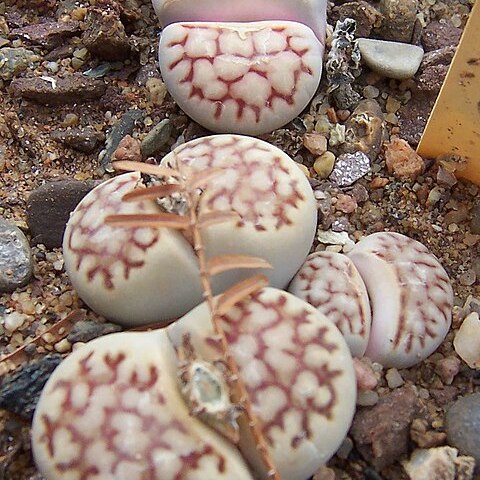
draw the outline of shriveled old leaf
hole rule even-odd
[[[213,211],[206,213],[201,213],[198,218],[198,222],[197,224],[199,229],[204,229],[216,224],[223,223],[233,220],[236,221],[240,219],[239,213],[232,211]]]
[[[195,172],[188,176],[188,186],[193,190],[197,188],[204,187],[210,181],[214,178],[224,173],[225,173],[225,169],[213,167],[197,172]]]
[[[45,335],[49,333],[49,343],[52,342],[51,337],[52,335],[55,343],[68,335],[76,322],[83,321],[86,317],[86,312],[83,310],[74,310],[64,318],[57,322],[41,334],[21,346],[11,353],[0,358],[0,377],[5,374],[15,369],[29,358],[25,352],[25,349],[28,345],[33,344],[40,346],[46,344]]]
[[[190,218],[172,213],[156,213],[154,214],[122,214],[110,215],[105,218],[105,223],[112,226],[132,228],[141,228],[145,227],[158,228],[188,229],[190,226]]]
[[[146,174],[161,177],[175,177],[179,178],[182,176],[177,170],[170,168],[153,165],[141,162],[137,162],[125,160],[121,161],[117,161],[112,163],[113,168],[116,170],[131,171],[135,171]]]
[[[157,185],[145,188],[139,188],[125,194],[121,199],[128,202],[160,198],[165,197],[177,192],[182,191],[182,186],[178,184],[165,184],[161,185]]]
[[[258,274],[237,283],[228,289],[218,298],[215,310],[215,313],[219,315],[224,315],[236,304],[250,295],[267,286],[269,282],[267,277],[262,274]]]
[[[210,275],[215,275],[230,270],[240,268],[272,268],[271,264],[263,258],[246,255],[218,255],[207,260],[207,268]]]

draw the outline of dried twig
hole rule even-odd
[[[244,255],[220,255],[207,259],[205,252],[202,235],[203,230],[212,225],[239,219],[235,212],[220,212],[198,213],[201,194],[208,182],[221,173],[221,169],[212,168],[198,172],[191,172],[177,161],[177,170],[130,162],[117,162],[112,165],[117,169],[132,170],[159,176],[173,176],[178,183],[144,188],[126,195],[123,200],[130,201],[152,199],[167,196],[174,192],[179,193],[184,197],[188,207],[187,215],[183,216],[171,213],[162,215],[116,215],[107,217],[106,222],[119,226],[144,226],[165,227],[188,231],[199,265],[200,277],[205,299],[210,310],[214,333],[221,351],[230,379],[229,383],[232,387],[230,394],[232,404],[242,406],[242,413],[250,430],[269,477],[273,480],[280,480],[280,476],[275,467],[269,453],[267,444],[257,418],[253,410],[249,395],[235,359],[231,353],[226,335],[222,325],[222,316],[236,304],[267,285],[269,281],[265,275],[255,275],[232,286],[217,298],[214,297],[211,282],[211,277],[222,272],[239,268],[271,268],[270,264],[261,258]]]

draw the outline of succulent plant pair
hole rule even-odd
[[[197,140],[176,150],[158,166],[122,162],[120,167],[163,177],[166,181],[144,188],[137,173],[126,173],[104,183],[85,197],[71,217],[65,236],[65,264],[76,288],[92,307],[112,308],[124,324],[140,324],[156,308],[165,310],[157,317],[165,319],[176,289],[187,292],[195,274],[207,301],[165,328],[147,332],[131,332],[109,335],[76,349],[54,372],[43,391],[33,422],[33,446],[36,463],[47,480],[71,478],[132,479],[306,479],[334,454],[349,429],[355,408],[356,384],[352,360],[347,344],[334,324],[310,305],[284,291],[266,286],[268,278],[262,272],[246,278],[223,278],[223,293],[214,297],[215,279],[247,267],[264,270],[274,281],[285,286],[305,258],[315,229],[315,205],[309,184],[294,162],[276,148],[255,139],[237,136],[220,136]],[[144,306],[135,296],[146,294],[161,307]],[[272,270],[264,259],[251,256],[260,250],[273,266]],[[196,269],[186,259],[196,259]],[[192,295],[186,302],[201,301]]]

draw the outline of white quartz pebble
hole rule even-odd
[[[480,369],[480,323],[479,314],[476,312],[472,312],[464,319],[458,331],[455,336],[453,344],[456,352],[469,367],[473,369]]]
[[[311,29],[303,24],[286,21],[265,21],[246,23],[229,23],[207,22],[173,23],[164,28],[160,39],[159,60],[162,77],[171,95],[182,109],[197,122],[214,132],[227,132],[257,135],[279,128],[297,116],[314,96],[320,81],[324,48]]]
[[[424,52],[422,48],[418,46],[404,43],[364,38],[358,39],[358,45],[363,61],[373,70],[387,77],[398,79],[407,79],[413,77],[417,71],[423,58]]]

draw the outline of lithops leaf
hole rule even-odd
[[[342,333],[353,355],[360,358],[364,355],[367,346],[370,333],[371,316],[369,299],[365,285],[353,262],[345,255],[338,253],[325,251],[311,254],[296,275],[289,286],[289,291],[312,305],[336,325]]]
[[[186,228],[189,218],[170,216],[161,213],[157,204],[152,200],[129,202],[123,201],[124,195],[136,189],[141,180],[138,171],[120,175],[99,185],[85,196],[72,214],[66,228],[63,245],[65,267],[71,281],[81,297],[93,310],[111,320],[126,326],[136,326],[165,321],[178,317],[200,302],[202,298],[197,260],[191,246],[181,233],[171,228],[156,228],[162,226]],[[128,218],[128,227],[111,226],[106,222],[106,218],[115,215],[123,222]],[[150,215],[155,215],[156,222],[151,222]],[[148,219],[143,223],[139,219]]]
[[[355,408],[356,384],[351,355],[343,337],[334,324],[310,305],[286,292],[271,288],[265,288],[239,302],[221,318],[231,352],[239,368],[239,374],[246,388],[272,459],[282,478],[290,480],[306,480],[331,457],[343,440],[349,428]],[[210,313],[205,303],[165,329],[174,345],[180,345],[184,334],[189,333],[194,350],[206,361],[218,359],[219,353],[218,344],[208,340],[213,334]],[[241,437],[240,448],[261,479],[267,478],[263,463],[258,454],[248,426],[241,425]]]
[[[441,344],[450,327],[453,303],[453,291],[447,274],[435,256],[421,243],[398,233],[392,232],[383,232],[369,235],[356,244],[348,255],[358,269],[367,288],[371,303],[372,313],[372,321],[370,337],[366,352],[367,356],[387,367],[407,368],[428,357]]]
[[[180,393],[177,378],[177,361],[175,352],[164,331],[144,333],[122,333],[110,335],[93,341],[72,353],[53,373],[43,391],[33,419],[32,440],[34,458],[41,473],[48,480],[82,479],[103,480],[186,479],[253,480],[252,476],[237,449],[191,414]]]
[[[238,221],[240,218],[236,212],[232,211],[213,211],[211,212],[201,213],[198,218],[198,229],[202,230],[214,225],[231,221]]]

